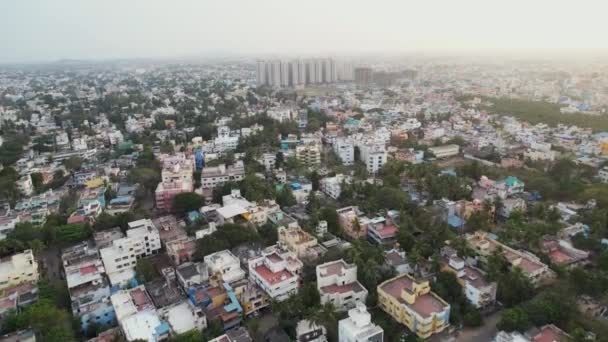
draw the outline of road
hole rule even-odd
[[[489,342],[493,339],[497,332],[496,325],[501,317],[501,311],[498,312],[484,318],[484,322],[483,326],[476,328],[467,328],[460,332],[458,336],[455,341],[458,342]]]

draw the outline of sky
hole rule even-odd
[[[0,0],[0,62],[30,62],[77,59],[151,58],[237,56],[349,55],[391,53],[501,51],[511,53],[519,51],[608,51],[608,1],[602,0],[321,0],[35,0]]]

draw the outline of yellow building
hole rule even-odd
[[[379,306],[388,314],[400,324],[404,324],[410,330],[418,336],[422,338],[427,338],[434,334],[439,333],[449,326],[450,305],[441,298],[432,292],[428,281],[418,281],[406,274],[388,280],[384,282],[377,287]]]
[[[0,260],[0,289],[8,288],[26,282],[36,282],[39,276],[38,269],[38,265],[34,257],[32,250],[26,250],[21,253],[18,253],[6,258]]]

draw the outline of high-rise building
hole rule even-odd
[[[353,81],[353,73],[352,64],[343,61],[337,62],[330,58],[313,58],[304,60],[278,60],[258,61],[256,65],[256,74],[257,84],[260,86],[266,85],[274,87],[293,87],[308,84],[334,83],[338,81]]]
[[[371,68],[365,67],[359,67],[354,69],[354,75],[355,83],[362,85],[367,85],[371,84],[373,72]]]

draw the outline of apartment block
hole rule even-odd
[[[380,308],[392,317],[397,322],[406,326],[420,338],[428,338],[433,335],[442,331],[449,326],[450,305],[441,298],[431,291],[430,285],[428,280],[417,280],[406,274],[388,280],[380,284],[377,289],[378,293],[378,300]]]
[[[302,262],[293,253],[282,250],[273,246],[264,250],[260,256],[249,260],[248,264],[250,280],[257,285],[272,298],[278,301],[282,301],[286,299],[290,296],[297,293],[300,280],[299,275],[303,266]]]
[[[367,225],[360,224],[359,215],[359,211],[358,207],[354,206],[351,206],[343,208],[337,210],[339,224],[342,230],[349,236],[354,239],[359,239],[367,236]]]
[[[100,250],[100,254],[112,286],[123,286],[128,284],[135,276],[134,270],[137,260],[146,256],[155,254],[161,249],[161,244],[159,232],[150,219],[143,219],[136,221],[130,222],[126,237],[120,238],[112,241],[111,245]]]
[[[316,166],[320,165],[321,161],[321,147],[316,144],[309,144],[305,145],[300,145],[296,146],[296,159],[306,166]]]
[[[321,179],[320,184],[320,190],[324,193],[330,197],[334,199],[338,199],[341,193],[343,184],[351,184],[351,176],[346,176],[342,174],[338,174],[333,177],[328,177]]]
[[[68,290],[72,305],[72,314],[80,320],[81,330],[86,331],[91,324],[107,326],[113,324],[115,317],[114,309],[109,300],[111,292],[109,284],[105,276],[105,270],[97,248],[91,245],[87,242],[83,242],[62,251],[62,259]]]
[[[354,308],[357,303],[365,303],[368,292],[357,280],[357,266],[354,264],[349,264],[342,259],[316,266],[317,286],[321,299],[321,304],[332,303],[338,311],[345,311]]]
[[[340,159],[344,165],[348,166],[354,164],[354,145],[351,140],[348,139],[338,138],[333,145],[333,149]]]
[[[241,160],[237,160],[233,165],[229,166],[222,164],[215,167],[207,167],[202,170],[201,175],[201,183],[203,189],[212,189],[225,183],[230,181],[237,182],[243,179],[245,174],[244,164]]]

